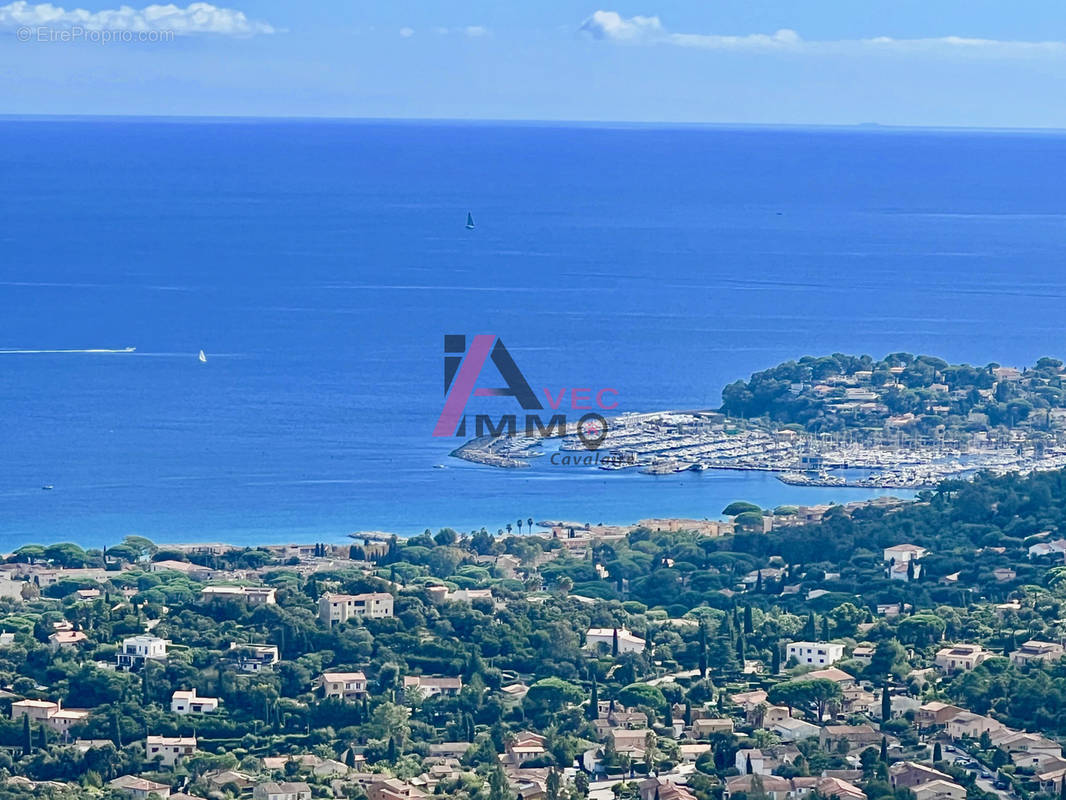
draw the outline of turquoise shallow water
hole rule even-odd
[[[803,353],[916,351],[967,362],[1031,363],[1042,354],[1063,355],[1064,266],[1066,137],[1051,134],[338,122],[28,121],[0,121],[0,253],[0,348],[35,350],[137,347],[136,354],[0,353],[0,539],[5,547],[60,538],[95,545],[133,533],[169,540],[277,541],[296,538],[341,539],[349,530],[499,527],[523,517],[625,522],[648,516],[714,516],[734,498],[769,504],[856,500],[862,491],[786,487],[767,474],[728,472],[656,477],[550,467],[506,472],[446,461],[454,442],[430,436],[441,409],[444,334],[498,333],[533,387],[615,387],[621,411],[715,406],[726,382]],[[511,410],[510,398],[482,398],[486,411]],[[473,232],[463,227],[468,209],[479,223]]]

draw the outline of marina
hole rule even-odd
[[[980,471],[1029,473],[1066,467],[1066,442],[1056,435],[1014,431],[1007,435],[991,435],[985,432],[951,438],[906,437],[893,433],[851,431],[829,435],[815,435],[788,428],[776,429],[766,423],[729,419],[714,411],[681,411],[644,414],[628,414],[610,419],[607,434],[589,468],[611,471],[634,470],[646,475],[669,475],[688,471],[733,470],[774,472],[782,483],[795,486],[884,489],[929,489],[945,479],[965,479]],[[527,467],[557,445],[559,452],[588,453],[588,449],[574,431],[555,437],[521,436],[482,437],[468,442],[453,452],[452,456],[483,465],[511,469]]]

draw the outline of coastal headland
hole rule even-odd
[[[1066,374],[1059,359],[1043,358],[1030,368],[954,365],[935,357],[897,353],[876,361],[868,356],[835,355],[787,362],[726,387],[720,409],[624,414],[610,418],[605,439],[588,460],[589,450],[574,432],[548,436],[488,436],[471,440],[452,452],[452,456],[496,468],[524,468],[548,454],[550,463],[613,470],[633,469],[652,475],[709,470],[760,470],[778,473],[779,479],[791,485],[912,489],[931,488],[946,479],[965,479],[980,471],[1027,473],[1066,466]]]

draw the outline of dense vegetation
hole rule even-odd
[[[899,506],[830,509],[819,523],[718,538],[643,529],[572,556],[560,540],[445,531],[391,543],[379,553],[358,542],[333,567],[310,571],[263,548],[191,556],[133,537],[103,553],[68,545],[20,548],[11,560],[109,568],[102,596],[82,601],[76,591],[96,582],[66,579],[39,592],[28,583],[23,600],[0,599],[0,627],[17,635],[0,653],[0,683],[15,696],[60,699],[65,707],[93,710],[71,736],[112,741],[81,753],[45,727],[0,719],[0,774],[75,781],[88,788],[130,772],[206,790],[199,781],[211,768],[253,766],[262,755],[308,751],[351,763],[358,753],[369,767],[405,777],[417,774],[432,742],[470,741],[463,763],[487,779],[445,787],[452,796],[489,798],[497,758],[509,736],[528,728],[547,736],[547,753],[537,764],[565,766],[600,741],[588,703],[593,698],[643,710],[658,737],[645,764],[631,764],[608,747],[603,758],[616,768],[668,768],[679,758],[670,716],[711,702],[727,714],[731,692],[759,687],[814,721],[831,712],[839,696],[782,659],[786,641],[835,638],[850,648],[863,641],[876,649],[870,664],[846,659],[838,667],[921,698],[945,697],[1014,725],[1066,736],[1066,663],[1015,667],[994,657],[973,672],[937,683],[912,671],[929,666],[942,640],[976,642],[1001,653],[1030,638],[1058,641],[1065,637],[1066,566],[1027,557],[1030,544],[1059,537],[1066,528],[1066,472],[955,481]],[[213,568],[251,570],[277,593],[277,606],[200,600],[201,584],[178,571],[149,572],[149,561],[191,559]],[[395,593],[395,617],[326,625],[317,618],[317,599],[325,591]],[[692,785],[702,800],[715,796],[738,747],[773,741],[752,722],[740,727],[741,738],[717,737]],[[120,640],[149,626],[173,643],[168,661],[131,673],[108,669]],[[144,761],[143,736],[197,734],[201,753],[170,773]],[[365,671],[371,695],[363,702],[325,700],[312,683],[325,669]],[[907,541],[929,550],[914,581],[888,580],[881,548]],[[650,643],[645,653],[612,654],[610,647],[583,648],[586,629],[626,627]],[[237,670],[232,642],[277,644],[282,659],[275,669],[252,674]],[[465,686],[457,697],[424,697],[403,690],[402,675],[461,675]],[[172,691],[192,688],[223,701],[218,714],[180,717],[168,711]],[[436,586],[493,589],[493,600],[440,603],[429,590]],[[55,623],[66,620],[90,637],[81,650],[47,646]],[[806,744],[805,770],[844,765],[840,755]],[[517,680],[530,686],[524,701],[512,702],[497,690]],[[890,730],[906,744],[918,744],[911,722],[902,718]],[[508,553],[519,563],[516,577],[492,560]],[[648,679],[695,670],[656,687]],[[878,606],[902,606],[899,617],[882,616]],[[762,661],[764,671],[745,675],[743,665]],[[736,504],[735,514],[760,513],[751,504]],[[1016,609],[994,608],[1008,599],[1018,599]]]
[[[932,356],[897,353],[878,359],[837,353],[830,356],[800,358],[754,374],[748,381],[739,380],[724,388],[722,411],[731,416],[748,418],[765,417],[779,424],[792,424],[813,432],[853,429],[881,429],[891,416],[915,414],[914,429],[925,433],[943,425],[950,429],[973,430],[1024,425],[1041,429],[1052,427],[1049,410],[1066,408],[1066,377],[1059,359],[1043,358],[1017,375],[992,363],[982,367],[950,363]],[[870,396],[849,396],[848,389],[869,391]]]

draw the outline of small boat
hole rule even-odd
[[[204,350],[201,349],[198,354],[198,360],[202,363],[206,363],[207,359]]]
[[[471,213],[468,212],[466,224],[466,228],[469,230],[473,230],[475,227],[474,221]]]
[[[443,464],[437,464],[433,466],[435,467],[434,468],[440,469],[444,469],[447,467]]]
[[[48,484],[41,486],[42,490],[50,491],[54,489],[54,485]]]

